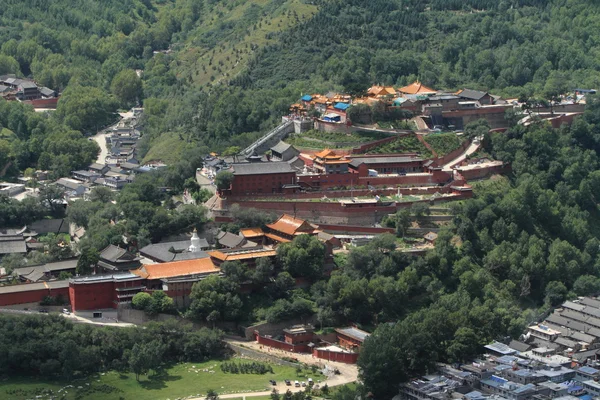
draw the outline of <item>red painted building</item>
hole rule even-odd
[[[61,281],[52,281],[26,284],[12,285],[0,287],[0,306],[5,306],[32,303],[38,303],[48,296],[56,298],[56,297],[61,296],[66,300],[69,296],[69,282],[65,280]]]
[[[317,348],[313,349],[313,355],[314,357],[330,361],[345,363],[350,364],[356,364],[359,354],[355,352],[349,351],[339,348],[336,346],[326,346],[328,347]]]
[[[101,309],[116,308],[119,304],[130,302],[134,295],[145,290],[144,279],[132,273],[121,273],[112,275],[95,275],[71,279],[69,283],[69,294],[72,311],[90,310]]]
[[[134,295],[142,291],[164,290],[167,295],[173,298],[177,305],[188,305],[192,284],[212,274],[217,274],[221,272],[212,262],[210,258],[203,258],[166,263],[145,265],[138,269],[128,272],[110,275],[96,275],[72,279],[69,283],[69,295],[73,311],[115,308],[120,304],[130,302]]]
[[[335,329],[337,336],[338,342],[340,346],[349,349],[358,350],[362,345],[364,341],[370,334],[355,327],[350,327],[346,328],[341,328]]]
[[[234,177],[229,190],[223,191],[224,194],[237,195],[242,195],[268,193],[284,193],[288,187],[296,185],[296,172],[287,161],[281,162],[261,162],[232,164]]]
[[[298,325],[283,330],[285,342],[290,344],[297,345],[307,345],[314,340],[314,329],[312,326]]]

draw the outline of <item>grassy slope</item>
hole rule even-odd
[[[275,41],[272,36],[312,17],[317,12],[317,7],[299,0],[224,0],[203,9],[201,13],[201,22],[194,32],[190,33],[185,43],[176,44],[176,60],[173,65],[179,78],[201,88],[210,83],[215,84],[225,79],[231,79],[245,69],[249,60],[257,49]],[[143,161],[158,160],[168,163],[176,162],[186,144],[177,133],[165,132],[153,142],[149,152],[145,156]]]
[[[148,378],[144,376],[137,382],[134,374],[120,374],[116,372],[111,372],[99,376],[81,380],[68,382],[38,381],[31,379],[11,379],[4,381],[0,381],[0,398],[17,400],[35,398],[37,389],[43,390],[51,389],[56,393],[65,386],[71,384],[75,388],[67,388],[67,400],[82,398],[88,400],[123,399],[150,400],[161,398],[178,398],[193,395],[201,395],[206,393],[209,388],[220,394],[270,390],[269,379],[273,379],[279,382],[285,379],[296,380],[305,380],[309,377],[323,380],[323,375],[313,375],[309,370],[302,373],[308,375],[297,379],[295,369],[291,367],[273,365],[274,374],[257,375],[249,374],[225,374],[219,369],[220,361],[210,361],[203,363],[183,363],[164,370],[162,374]],[[202,369],[212,369],[215,373],[202,372]],[[102,387],[106,388],[110,387],[109,391],[101,391]],[[23,392],[13,393],[15,389]]]
[[[232,78],[245,68],[249,59],[257,49],[274,41],[273,35],[313,16],[318,8],[314,5],[306,4],[301,0],[226,0],[215,4],[212,9],[203,11],[203,22],[190,37],[178,55],[178,72],[180,77],[189,78],[197,85],[205,85],[210,82],[217,83],[222,80]]]
[[[433,149],[440,157],[449,153],[459,148],[462,143],[461,139],[453,133],[444,133],[442,134],[433,134],[424,136],[424,139]]]

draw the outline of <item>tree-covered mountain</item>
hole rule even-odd
[[[0,72],[31,76],[41,84],[64,92],[64,103],[54,117],[69,128],[89,133],[108,122],[115,109],[140,101],[147,107],[146,135],[141,148],[146,159],[176,160],[183,150],[205,145],[217,150],[233,145],[244,145],[274,125],[292,101],[305,92],[335,90],[361,92],[373,83],[402,85],[417,79],[436,88],[457,89],[466,86],[512,96],[539,96],[576,87],[599,87],[597,30],[600,4],[581,0],[426,1],[408,0],[314,0],[204,0],[137,0],[100,2],[52,0],[47,2],[9,0],[0,11]],[[143,70],[141,93],[128,81],[137,79],[132,70]],[[19,169],[35,165],[40,154],[33,154],[27,164],[18,163]]]

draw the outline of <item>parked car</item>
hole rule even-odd
[[[300,387],[300,382],[296,380],[294,384],[295,387]]]
[[[42,309],[41,310],[40,308],[39,313],[48,313],[48,310]]]
[[[304,381],[302,381],[301,384],[302,387],[306,387],[306,382]]]
[[[69,315],[70,313],[71,312],[67,309],[65,307],[62,311],[63,314]]]
[[[312,378],[308,378],[308,384],[309,386],[313,386],[314,384],[314,382]]]
[[[287,386],[291,386],[291,381],[287,379],[286,378],[285,383]]]
[[[269,383],[270,381],[271,385],[276,386],[276,384],[277,384],[275,380],[270,380]]]

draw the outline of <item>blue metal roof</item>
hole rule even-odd
[[[301,97],[301,100],[304,101],[310,101],[312,100],[312,96],[310,95],[305,95]]]
[[[586,374],[595,374],[599,372],[600,372],[599,370],[588,366],[584,366],[580,368],[576,371],[580,371]]]
[[[341,103],[336,103],[334,106],[334,108],[341,110],[346,110],[352,105],[345,103],[343,103],[339,102]]]
[[[592,400],[592,396],[588,394],[584,395],[577,397],[581,400]]]

